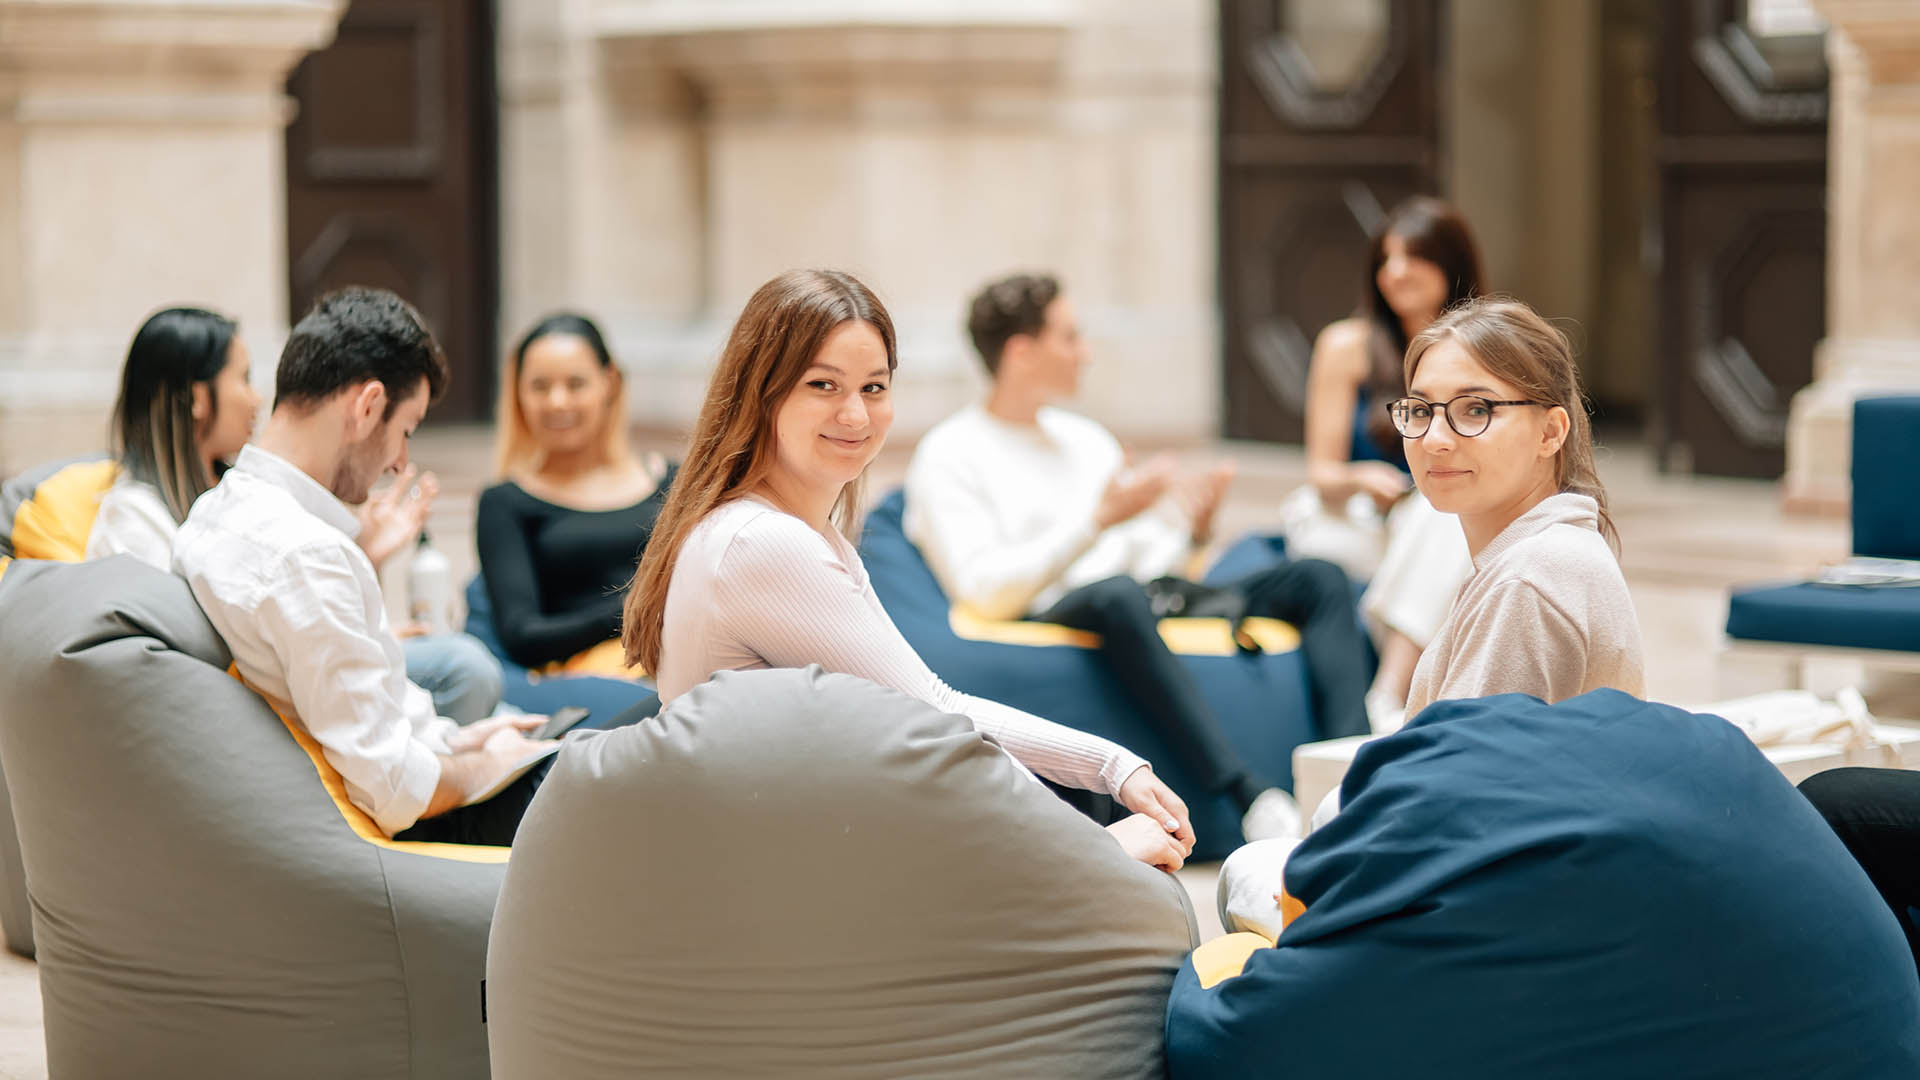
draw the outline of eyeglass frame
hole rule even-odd
[[[1428,419],[1427,427],[1417,435],[1410,435],[1402,430],[1393,413],[1394,408],[1405,402],[1416,402],[1437,410],[1444,417],[1449,428],[1457,437],[1472,438],[1485,434],[1493,422],[1493,411],[1499,407],[1516,406],[1536,406],[1548,408],[1558,407],[1555,403],[1530,400],[1492,400],[1473,394],[1460,394],[1445,402],[1432,402],[1411,395],[1384,403],[1390,422],[1398,434],[1405,440],[1424,438],[1431,429],[1431,415]],[[1489,416],[1485,426],[1471,434],[1462,432],[1452,418],[1450,406],[1464,399],[1472,399],[1489,407]]]

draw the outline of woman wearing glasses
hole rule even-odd
[[[1330,559],[1369,584],[1360,607],[1381,660],[1365,703],[1375,731],[1397,727],[1413,670],[1472,566],[1454,518],[1437,512],[1412,488],[1400,439],[1389,423],[1384,404],[1405,394],[1402,364],[1409,341],[1449,307],[1481,291],[1480,260],[1469,229],[1457,210],[1441,200],[1420,196],[1393,207],[1372,238],[1368,273],[1357,314],[1329,325],[1317,338],[1309,369],[1305,435],[1309,483],[1288,498],[1281,511],[1290,556]]]
[[[1412,338],[1403,367],[1410,392],[1384,408],[1405,449],[1413,480],[1436,510],[1458,516],[1473,568],[1413,674],[1407,708],[1409,718],[1434,701],[1519,692],[1554,702],[1607,686],[1638,696],[1643,692],[1642,647],[1632,602],[1610,543],[1618,540],[1595,469],[1590,429],[1569,342],[1528,306],[1512,300],[1474,300],[1450,310]],[[1218,886],[1224,925],[1277,937],[1282,924],[1281,891],[1290,842],[1262,841],[1242,847],[1223,864]],[[1339,811],[1337,787],[1313,814],[1315,828]]]
[[[1511,300],[1476,300],[1449,311],[1415,337],[1405,358],[1408,395],[1386,409],[1402,440],[1414,482],[1437,510],[1458,515],[1474,568],[1413,674],[1407,705],[1409,716],[1434,701],[1520,691],[1553,702],[1608,686],[1639,696],[1643,691],[1642,646],[1633,606],[1612,547],[1618,539],[1594,465],[1591,432],[1568,339],[1527,306]]]

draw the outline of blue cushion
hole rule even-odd
[[[1011,645],[960,639],[949,625],[949,601],[916,547],[905,536],[902,524],[904,497],[897,491],[884,498],[866,519],[860,550],[879,599],[908,642],[943,680],[958,690],[1007,704],[1065,725],[1107,737],[1141,754],[1190,806],[1197,839],[1195,859],[1222,858],[1241,843],[1238,811],[1230,797],[1205,794],[1117,683],[1099,652],[1083,648]],[[1194,673],[1229,740],[1259,782],[1292,789],[1291,754],[1296,745],[1317,738],[1307,696],[1304,664],[1297,651],[1259,656],[1181,657]]]
[[[1731,637],[1750,640],[1869,649],[1920,651],[1920,587],[1860,587],[1802,583],[1780,586],[1763,586],[1737,590],[1730,597],[1726,633]]]
[[[1253,1076],[1479,1078],[1905,1077],[1920,1076],[1920,982],[1900,927],[1858,865],[1815,811],[1739,731],[1722,721],[1600,690],[1551,707],[1521,694],[1435,704],[1399,733],[1362,747],[1343,785],[1344,811],[1297,848],[1285,872],[1288,891],[1307,905],[1271,948],[1254,952],[1242,972],[1203,990],[1190,962],[1177,978],[1167,1017],[1170,1076],[1182,1080]]]
[[[1920,499],[1915,499],[1914,468],[1920,460],[1920,395],[1860,399],[1855,403],[1851,468],[1853,552],[1860,555],[1913,559],[1920,558]]]
[[[468,615],[464,630],[484,644],[500,662],[503,672],[503,700],[530,713],[548,714],[567,706],[587,707],[596,723],[605,722],[639,704],[649,703],[652,710],[658,709],[658,698],[650,687],[638,682],[594,676],[538,677],[508,657],[492,624],[490,604],[482,577],[475,575],[466,588]]]

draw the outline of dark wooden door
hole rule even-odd
[[[299,105],[287,136],[288,229],[290,315],[295,320],[325,291],[352,284],[388,287],[413,303],[426,318],[446,351],[453,373],[452,386],[430,417],[442,420],[472,420],[489,416],[495,365],[494,325],[497,282],[492,4],[473,0],[352,0],[331,47],[306,57],[289,79],[289,93]]]
[[[1811,381],[1813,349],[1824,333],[1825,301],[1827,76],[1819,27],[1764,16],[1797,5],[1755,5],[1736,0],[1689,0],[1660,4],[1660,184],[1662,239],[1659,375],[1653,422],[1663,468],[1686,467],[1707,474],[1772,478],[1782,473],[1788,404],[1793,393]]]
[[[1411,194],[1436,191],[1439,156],[1439,40],[1445,5],[1434,0],[1222,0],[1220,14],[1222,85],[1220,104],[1220,268],[1223,314],[1225,432],[1229,437],[1294,442],[1302,437],[1306,374],[1313,338],[1325,324],[1355,311],[1367,276],[1367,238],[1388,207]]]

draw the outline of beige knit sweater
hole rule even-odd
[[[1410,718],[1433,701],[1518,692],[1555,702],[1606,686],[1641,697],[1644,687],[1641,636],[1628,590],[1617,561],[1598,529],[1598,505],[1587,496],[1564,493],[1548,497],[1517,519],[1473,558],[1474,572],[1461,589],[1438,635],[1423,653],[1412,680],[1406,715]]]

